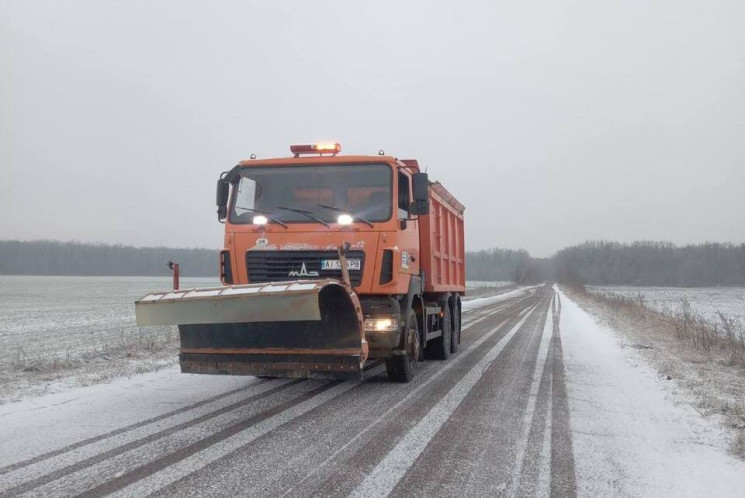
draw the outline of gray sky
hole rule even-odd
[[[745,1],[675,0],[430,2],[298,2],[0,1],[0,238],[48,238],[143,245],[221,247],[223,231],[214,214],[214,184],[218,174],[254,152],[261,157],[287,155],[289,144],[335,139],[347,153],[376,153],[380,149],[402,158],[415,158],[466,205],[467,248],[522,247],[539,257],[587,239],[660,239],[679,243],[745,240]]]

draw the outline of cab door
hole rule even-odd
[[[397,271],[401,273],[419,276],[419,261],[420,257],[419,250],[419,224],[418,217],[410,215],[410,207],[412,200],[412,179],[411,175],[407,170],[399,169],[397,175],[396,215],[400,230],[398,238],[400,251]]]

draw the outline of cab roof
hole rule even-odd
[[[299,157],[289,157],[243,160],[239,162],[239,166],[260,166],[283,165],[331,164],[366,163],[379,163],[383,162],[393,164],[402,167],[410,168],[405,163],[392,156],[384,155],[322,155],[314,156],[304,155]]]

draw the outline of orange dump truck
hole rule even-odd
[[[369,365],[384,360],[389,378],[406,383],[414,377],[417,364],[425,358],[446,359],[459,348],[461,325],[461,298],[465,290],[464,243],[464,207],[440,183],[431,183],[414,160],[402,160],[389,156],[341,156],[339,144],[291,146],[293,157],[243,161],[220,177],[217,184],[218,219],[225,224],[224,248],[218,257],[222,287],[152,292],[135,303],[139,326],[178,324],[181,342],[180,361],[182,372],[192,373],[303,377],[362,378]]]

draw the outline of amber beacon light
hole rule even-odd
[[[328,154],[335,155],[341,152],[341,143],[318,143],[316,144],[290,145],[290,149],[294,156],[298,157],[302,154],[317,154],[321,155]]]

